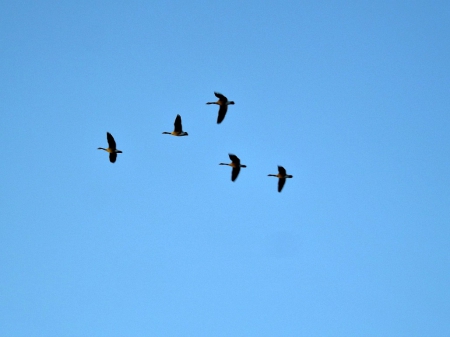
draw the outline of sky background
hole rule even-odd
[[[19,1],[0,1],[0,336],[450,336],[450,149],[450,1]],[[204,104],[215,99],[214,90],[235,101],[222,124],[216,125],[218,106]],[[107,147],[106,132],[110,131],[122,153],[113,165],[98,147]],[[236,153],[247,166],[233,184],[230,167],[217,165],[229,161],[228,153]],[[287,180],[283,193],[277,193],[277,179],[266,175],[276,172],[279,164],[295,177]],[[162,136],[162,131],[172,131],[175,115],[180,114],[189,137]]]

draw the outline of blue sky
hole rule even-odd
[[[196,1],[92,1],[58,2],[4,1],[0,3],[0,139],[3,157],[0,163],[0,336],[448,336],[450,332],[450,215],[449,208],[450,4],[445,1],[231,1],[224,2]],[[235,101],[222,124],[216,125],[217,107],[204,104],[215,99],[214,90]],[[247,166],[234,183],[230,181],[231,168],[217,164],[228,161],[228,153],[236,153]],[[112,133],[122,153],[113,165],[104,151],[107,130]],[[266,175],[276,172],[279,164],[294,176],[278,194],[276,179]],[[162,136],[162,131],[172,131],[175,115],[180,114],[189,137]]]

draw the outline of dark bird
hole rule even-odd
[[[205,104],[216,104],[220,106],[219,109],[217,121],[217,124],[220,124],[224,119],[227,112],[228,106],[229,105],[235,105],[234,101],[228,101],[228,99],[223,95],[217,92],[213,92],[218,99],[219,97],[218,101],[214,102],[208,102]]]
[[[237,156],[233,154],[229,154],[229,156],[232,162],[228,164],[226,163],[221,163],[218,165],[225,165],[233,167],[232,172],[231,180],[234,182],[238,176],[240,171],[241,166],[242,167],[244,168],[247,166],[245,165],[240,164],[240,160]]]
[[[105,151],[109,153],[109,158],[111,163],[115,163],[117,157],[117,153],[122,153],[122,151],[116,149],[116,143],[112,135],[108,132],[107,133],[107,137],[108,145],[109,147],[105,149],[106,148],[99,147],[98,149],[104,150]]]
[[[174,125],[174,131],[172,132],[163,132],[163,134],[169,134],[175,136],[188,136],[188,133],[183,131],[182,128],[182,123],[181,116],[178,114],[175,120]]]
[[[276,174],[270,174],[267,176],[273,176],[279,178],[278,185],[278,192],[281,192],[286,181],[286,178],[293,178],[293,176],[292,175],[288,175],[287,176],[286,171],[283,166],[278,166],[278,171],[279,173],[275,175]]]

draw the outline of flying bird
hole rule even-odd
[[[174,125],[174,131],[172,132],[163,132],[163,134],[167,134],[175,136],[188,136],[188,133],[183,131],[182,128],[182,123],[181,116],[178,114],[175,120]]]
[[[105,149],[106,148],[99,147],[98,149],[104,150],[105,151],[109,153],[109,158],[111,163],[115,163],[117,157],[117,153],[122,153],[122,151],[116,149],[116,143],[112,135],[108,132],[107,133],[107,137],[108,145],[109,147]]]
[[[234,101],[228,101],[228,99],[223,95],[217,92],[213,92],[218,99],[219,97],[218,101],[214,102],[208,102],[205,104],[216,104],[220,106],[219,109],[217,121],[217,124],[220,124],[224,119],[227,112],[228,106],[229,105],[235,105]]]
[[[232,168],[232,173],[231,180],[234,182],[238,176],[240,171],[241,166],[242,167],[244,168],[247,166],[245,165],[240,164],[240,160],[237,156],[233,154],[229,154],[229,156],[232,162],[228,164],[226,163],[219,163],[219,165],[224,165],[231,166]]]
[[[273,176],[279,178],[278,185],[278,192],[281,192],[286,181],[286,178],[293,178],[293,176],[291,175],[287,175],[286,172],[285,168],[281,166],[278,166],[278,171],[279,173],[275,175],[276,174],[270,174],[267,176]]]

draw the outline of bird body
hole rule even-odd
[[[178,114],[175,120],[174,125],[174,131],[170,132],[163,132],[163,134],[169,134],[175,136],[188,136],[188,133],[183,131],[182,128],[182,123],[181,116]]]
[[[233,168],[232,171],[232,175],[231,180],[234,182],[238,176],[240,171],[240,169],[241,167],[246,168],[246,165],[244,165],[240,164],[240,160],[237,156],[233,154],[229,154],[229,156],[232,162],[230,163],[219,163],[219,165],[225,165],[230,166]]]
[[[216,104],[220,106],[218,114],[217,123],[218,124],[220,124],[224,119],[227,112],[228,106],[229,105],[235,105],[234,101],[228,101],[228,99],[223,95],[217,92],[213,92],[218,99],[218,101],[214,102],[208,102],[205,104]]]
[[[112,135],[108,132],[107,133],[108,148],[103,148],[101,147],[97,148],[105,151],[109,153],[109,158],[111,163],[115,163],[117,157],[117,153],[122,153],[122,151],[121,150],[117,150],[116,145],[116,143]]]
[[[281,192],[286,181],[286,178],[293,178],[293,176],[291,175],[286,174],[286,170],[282,166],[278,166],[278,169],[279,173],[277,174],[270,174],[267,176],[273,176],[279,178],[278,185],[278,192]]]

